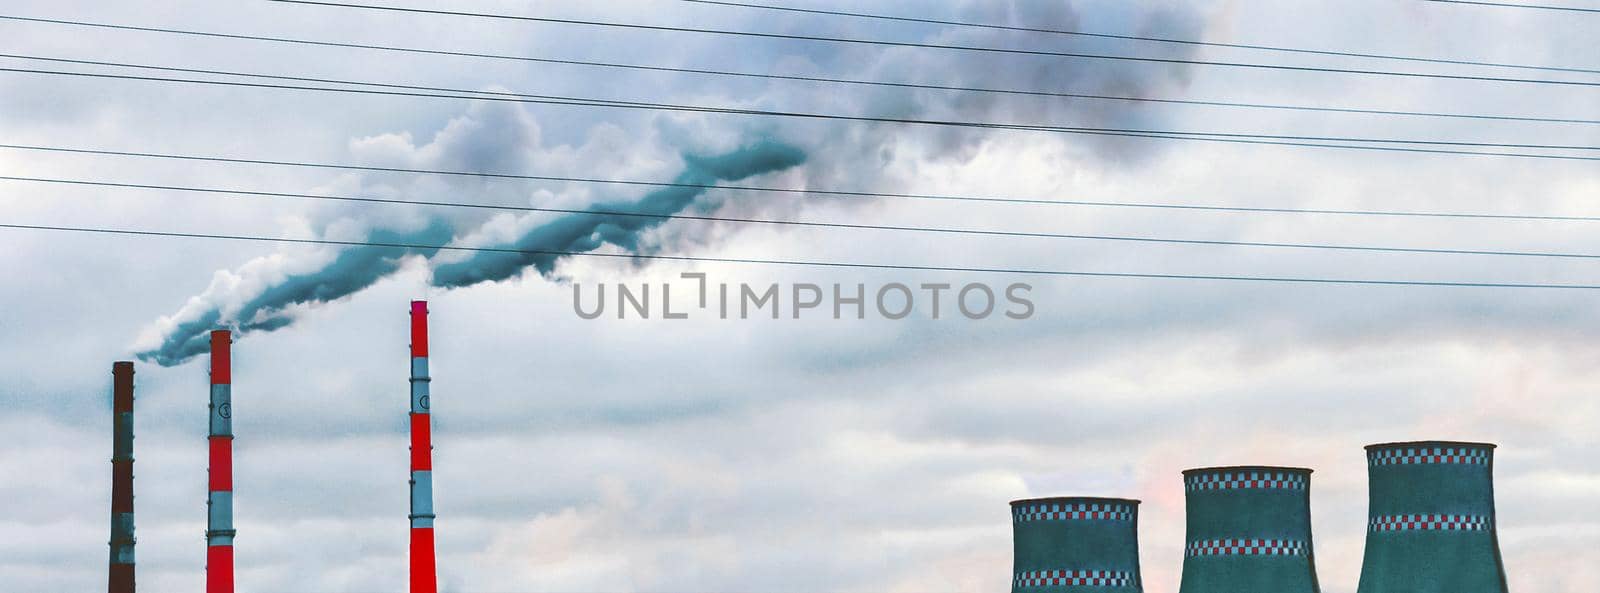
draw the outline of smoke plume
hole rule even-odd
[[[242,267],[238,273],[220,272],[206,292],[193,298],[175,318],[185,320],[173,322],[157,346],[136,355],[142,360],[170,367],[205,352],[209,346],[207,332],[218,327],[230,327],[240,334],[270,331],[287,326],[294,320],[288,309],[295,305],[325,302],[348,296],[371,285],[399,268],[402,257],[413,254],[432,256],[436,249],[401,249],[378,247],[351,247],[337,253],[329,263],[311,271],[286,275],[235,306],[224,306],[222,296],[233,292],[251,276],[259,274],[273,262],[274,258],[259,258]],[[450,238],[450,229],[440,221],[432,221],[424,228],[414,231],[375,230],[369,234],[369,241],[436,245]]]
[[[569,214],[534,227],[513,243],[502,247],[520,250],[525,252],[477,252],[466,260],[436,265],[433,270],[432,284],[441,287],[463,287],[480,282],[501,280],[514,276],[527,266],[534,266],[542,275],[551,273],[560,255],[533,251],[588,252],[608,243],[638,253],[640,233],[660,225],[668,219],[637,215],[669,215],[683,211],[705,192],[704,188],[679,186],[654,191],[633,202],[599,203],[590,209],[594,214]],[[773,141],[763,141],[717,157],[685,156],[686,168],[672,182],[687,185],[709,185],[721,181],[735,181],[796,166],[804,161],[805,155],[800,149]]]
[[[439,250],[356,246],[338,251],[326,262],[295,273],[282,270],[307,264],[281,254],[258,258],[233,271],[220,271],[208,288],[173,315],[158,322],[161,335],[157,344],[137,354],[140,359],[170,367],[207,351],[207,331],[219,327],[232,327],[239,335],[276,330],[292,324],[296,306],[321,304],[354,294],[398,270],[406,256],[420,256],[431,261]],[[640,253],[640,234],[661,225],[668,219],[627,214],[668,215],[683,211],[707,192],[705,187],[665,187],[634,200],[597,203],[587,209],[595,214],[566,214],[535,225],[506,248],[534,251],[588,252],[608,244]],[[734,181],[794,167],[805,161],[803,150],[774,140],[761,140],[717,156],[682,155],[686,166],[673,183],[707,187],[721,181]],[[511,278],[530,265],[546,276],[554,270],[559,255],[477,251],[464,260],[436,263],[431,284],[441,287],[456,287]],[[442,218],[431,218],[415,230],[375,229],[366,235],[370,242],[442,245],[466,235]]]
[[[540,148],[540,126],[519,106],[474,104],[466,115],[454,119],[425,146],[412,146],[406,133],[361,139],[351,147],[411,167],[512,172],[535,160],[539,171],[580,176],[620,176],[612,172],[647,169],[649,178],[667,178],[667,172],[649,163],[685,163],[672,181],[688,185],[710,185],[805,166],[791,186],[870,189],[901,184],[924,163],[969,161],[988,143],[1023,138],[977,129],[768,120],[754,125],[713,115],[652,117],[657,137],[682,155],[663,154],[611,122],[595,124],[588,145]],[[373,175],[356,183],[363,191],[388,195],[533,196],[534,203],[586,208],[587,214],[487,218],[482,212],[350,209],[314,217],[368,230],[353,237],[347,229],[340,239],[495,247],[533,252],[588,252],[609,244],[632,254],[651,250],[640,240],[666,220],[642,215],[669,215],[689,209],[799,209],[808,200],[741,200],[718,203],[698,187],[667,187],[630,200],[590,198],[586,187],[529,190],[528,184],[501,180]],[[172,315],[159,319],[141,340],[139,358],[170,367],[205,351],[205,331],[223,325],[245,334],[289,326],[300,309],[352,295],[398,270],[407,257],[421,257],[431,269],[431,285],[448,289],[513,278],[529,267],[550,276],[561,256],[553,253],[472,252],[355,247],[306,254],[262,256],[232,271],[218,271],[211,285]],[[909,83],[1155,97],[1186,86],[1190,67],[976,53],[813,45],[800,54],[777,53],[767,58],[781,64],[805,64],[791,74],[847,74],[847,78],[897,80]],[[1138,127],[1159,123],[1163,112],[1131,103],[881,87],[848,89],[774,82],[748,102],[751,106],[892,117]],[[975,2],[962,5],[963,19],[1030,27],[1075,29],[1105,18],[1143,34],[1198,38],[1200,20],[1189,8],[1119,8],[1081,14],[1068,3]],[[1069,51],[1130,53],[1126,43],[1006,31],[948,28],[925,32],[925,42],[1000,47],[1022,43]],[[1148,141],[1109,138],[1056,137],[1079,147],[1083,159],[1062,165],[1131,164],[1158,146]],[[661,229],[678,244],[705,241],[709,225],[699,222]],[[1147,44],[1136,53],[1163,58],[1193,58],[1193,46]],[[708,85],[675,90],[685,93],[749,98],[749,91]],[[507,221],[519,228],[507,237]]]

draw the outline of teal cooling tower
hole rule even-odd
[[[1316,593],[1320,591],[1315,571],[1309,508],[1309,469],[1247,466],[1193,469],[1183,472],[1186,492],[1186,542],[1180,593]]]
[[[1366,447],[1369,470],[1369,517],[1365,551],[1358,593],[1504,593],[1508,590],[1497,541],[1492,475],[1494,444],[1429,441],[1372,445]]]
[[[1014,536],[1014,567],[1012,585],[1013,593],[1099,592],[1142,593],[1137,540],[1137,500],[1084,497],[1057,497],[1013,501],[1011,505]]]

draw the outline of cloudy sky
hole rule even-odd
[[[1096,495],[1140,498],[1145,590],[1175,593],[1184,545],[1181,469],[1226,463],[1312,466],[1316,555],[1326,591],[1354,593],[1366,516],[1365,443],[1444,438],[1495,442],[1500,541],[1512,590],[1558,593],[1600,590],[1600,314],[1591,291],[1064,277],[404,250],[0,229],[0,435],[0,580],[19,591],[87,591],[104,584],[110,480],[110,362],[137,358],[138,575],[148,591],[198,591],[204,578],[206,367],[184,340],[219,323],[237,327],[234,380],[239,591],[402,591],[407,561],[407,300],[430,300],[440,581],[442,591],[1006,591],[1011,568],[1009,500],[1033,496]],[[0,137],[11,144],[444,170],[862,192],[1294,208],[1600,215],[1600,169],[1595,162],[1344,150],[202,85],[0,72]],[[0,181],[0,223],[685,256],[1100,272],[1596,285],[1595,263],[1587,259],[1340,251],[939,234],[450,208]],[[4,15],[572,60],[1067,93],[1581,119],[1600,118],[1600,93],[1583,86],[1351,75],[761,39],[249,2],[118,2],[9,1]],[[0,52],[19,55],[532,94],[910,119],[1527,144],[1600,145],[1600,125],[1290,111],[1023,96],[668,73],[0,21]],[[1189,211],[690,189],[186,161],[0,149],[0,175],[344,196],[845,223],[1214,240],[1600,254],[1599,223]],[[1600,16],[1390,0],[1339,2],[1046,0],[852,3],[808,0],[804,5],[1020,26],[1592,69]],[[1460,67],[874,21],[655,0],[599,3],[469,0],[464,11],[1164,58],[1595,81],[1595,74]],[[672,283],[676,300],[696,290],[683,271],[738,285],[1032,284],[1033,317],[971,320],[921,298],[908,318],[784,318],[582,319],[573,310],[574,287]],[[240,80],[10,58],[0,67]]]

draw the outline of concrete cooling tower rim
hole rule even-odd
[[[1022,504],[1048,502],[1119,503],[1137,505],[1142,502],[1134,499],[1102,497],[1080,496],[1067,496],[1065,497],[1047,497],[1012,500],[1009,505],[1016,506]]]
[[[1479,442],[1430,440],[1426,441],[1395,442],[1374,444],[1365,446],[1364,449],[1369,451],[1381,449],[1408,447],[1461,447],[1494,449],[1498,446],[1492,443]]]
[[[1187,476],[1194,474],[1200,474],[1231,471],[1260,471],[1291,472],[1307,474],[1313,473],[1313,469],[1300,467],[1273,466],[1253,465],[1240,465],[1238,466],[1222,466],[1198,468],[1183,470],[1182,475]]]

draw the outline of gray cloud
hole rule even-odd
[[[169,366],[205,351],[204,332],[220,325],[235,327],[240,334],[278,329],[292,323],[291,306],[328,302],[348,295],[395,271],[403,254],[391,249],[348,248],[320,270],[292,274],[258,289],[260,293],[230,308],[224,301],[186,310],[165,322],[159,345],[142,352],[139,358]],[[1060,60],[1034,60],[1025,68],[994,68],[992,56],[967,53],[944,55],[896,49],[865,70],[872,76],[922,83],[958,83],[983,87],[1150,95],[1181,88],[1188,76],[1186,65],[1128,71],[1097,64],[1063,66]],[[951,118],[982,121],[1001,115],[1016,121],[1055,121],[1067,114],[1075,125],[1135,125],[1146,118],[1141,110],[1051,101],[1018,102],[990,94],[891,90],[875,91],[860,108],[870,116]],[[508,245],[526,251],[587,251],[609,244],[637,252],[640,231],[660,226],[663,220],[626,214],[674,214],[693,204],[701,189],[671,186],[628,203],[614,202],[592,204],[595,213],[614,212],[619,216],[573,215],[542,223]],[[448,169],[492,172],[521,170],[528,150],[538,145],[538,128],[522,121],[518,109],[478,109],[472,131],[455,142],[442,140],[433,162]],[[822,159],[807,176],[873,179],[870,167],[883,165],[855,156],[881,150],[907,133],[925,139],[934,149],[920,158],[968,160],[989,135],[982,131],[962,129],[908,130],[901,126],[868,126],[849,137],[806,138],[813,144],[853,147],[849,151]],[[672,181],[689,185],[732,181],[797,166],[806,159],[804,151],[775,139],[764,139],[733,153],[713,157],[685,155],[685,169]],[[529,265],[549,275],[560,257],[554,254],[482,252],[465,259],[445,262],[434,268],[435,286],[454,287],[509,278]],[[1081,25],[1077,16],[1067,5],[1018,4],[977,10],[976,20],[1067,30]],[[1192,15],[1165,9],[1138,16],[1140,33],[1179,37],[1196,33]],[[432,220],[424,229],[401,233],[379,229],[368,235],[370,241],[439,243],[450,235],[443,223]],[[943,41],[982,46],[1008,43],[1005,32],[981,30],[947,35]],[[1131,149],[1153,145],[1096,141],[1094,153],[1118,159],[1129,158]],[[1162,57],[1189,58],[1191,46],[1168,46]],[[203,302],[236,299],[234,295],[214,293],[199,297]],[[827,168],[845,168],[849,172],[827,173]]]
[[[696,270],[730,282],[964,282],[977,276],[637,262],[613,257],[503,263],[498,281],[436,287],[436,268],[463,257],[153,239],[6,233],[0,263],[10,281],[0,321],[0,415],[2,499],[0,581],[22,591],[83,591],[104,585],[110,363],[143,327],[139,350],[158,348],[168,327],[147,317],[207,293],[167,322],[252,320],[266,327],[234,350],[240,591],[371,592],[405,588],[407,299],[428,298],[432,315],[440,564],[448,591],[1005,591],[1010,561],[1006,500],[1035,495],[1096,494],[1141,497],[1146,590],[1175,592],[1183,554],[1181,468],[1227,462],[1311,465],[1319,566],[1329,593],[1351,593],[1361,559],[1365,474],[1360,444],[1421,436],[1496,440],[1502,545],[1514,591],[1577,593],[1600,589],[1595,404],[1599,321],[1583,294],[1064,279],[1035,281],[1039,315],[1027,323],[577,320],[566,281],[656,283]],[[1593,167],[1490,159],[1440,158],[723,117],[44,80],[0,75],[0,124],[16,142],[124,147],[398,166],[665,180],[690,176],[796,188],[1342,208],[1590,213]],[[4,185],[0,211],[7,220],[350,239],[437,231],[462,245],[597,244],[614,253],[672,253],[873,262],[1350,277],[1588,281],[1582,262],[1142,246],[1075,241],[986,239],[677,222],[633,229],[589,226],[566,217],[320,204]],[[1020,58],[581,29],[180,0],[164,9],[67,1],[16,8],[34,14],[619,61],[1153,96],[1587,116],[1595,102],[1587,91]],[[292,48],[0,24],[15,46],[44,53],[192,66],[861,114],[1252,131],[1594,141],[1588,128],[1283,113],[865,89]],[[1600,251],[1590,225],[1233,215],[782,196],[714,190],[687,196],[574,184],[189,165],[0,153],[0,171],[19,174],[502,203],[1106,234]],[[1345,2],[1231,3],[895,2],[872,11],[1221,40],[1566,64],[1592,46],[1590,29],[1544,16],[1394,4],[1353,12]],[[137,468],[141,587],[156,591],[200,590],[204,572],[205,372],[196,362],[139,366]],[[487,2],[483,10],[753,29],[1266,61],[1270,55],[637,2],[541,6]],[[753,155],[782,144],[805,156],[794,166],[698,170],[690,155]],[[344,259],[362,273],[330,282],[322,270]]]

